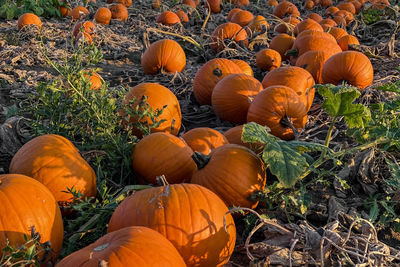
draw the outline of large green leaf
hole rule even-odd
[[[269,128],[264,126],[262,126],[254,122],[249,122],[251,123],[248,123],[243,126],[242,137],[242,141],[246,143],[259,143],[266,144],[272,141],[276,141],[281,139],[274,136],[269,133]]]

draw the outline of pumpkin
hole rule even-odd
[[[6,174],[0,176],[0,259],[2,258],[4,249],[8,240],[10,245],[17,248],[25,244],[24,234],[31,238],[31,229],[33,228],[36,233],[40,234],[40,243],[48,242],[51,247],[50,255],[38,254],[45,264],[55,263],[61,249],[63,241],[63,223],[59,207],[52,193],[41,183],[27,176],[18,174]]]
[[[234,15],[238,13],[239,12],[244,11],[240,8],[234,8],[228,13],[227,17],[228,21],[231,21]]]
[[[272,49],[263,49],[256,53],[256,63],[257,67],[264,71],[269,71],[280,67],[281,63],[281,58],[280,53]]]
[[[333,17],[338,16],[339,16],[343,17],[346,21],[347,24],[351,23],[354,19],[354,18],[353,14],[345,10],[338,10],[340,11],[336,11],[333,15]]]
[[[303,37],[308,36],[307,38],[328,38],[329,40],[330,41],[334,43],[336,42],[336,39],[330,34],[326,32],[317,31],[313,30],[306,30],[299,33],[299,35],[297,37],[298,39]]]
[[[346,19],[344,17],[340,16],[334,16],[333,19],[337,24],[339,26],[341,26],[346,27],[347,25]]]
[[[193,84],[193,91],[195,98],[200,105],[211,105],[211,98],[212,92],[216,84],[222,79],[226,76],[233,73],[242,73],[240,67],[233,62],[227,59],[221,58],[217,58],[209,61],[202,66],[197,72],[194,79]]]
[[[68,205],[73,199],[72,194],[65,192],[69,188],[81,193],[85,197],[93,197],[97,194],[96,183],[96,177],[94,171],[86,161],[81,156],[77,148],[67,139],[61,136],[53,134],[48,134],[34,138],[22,146],[12,158],[9,169],[10,173],[26,175],[40,182],[47,187],[61,206]]]
[[[154,111],[163,109],[163,112],[158,116],[158,120],[163,122],[159,125],[157,127],[151,128],[151,132],[164,132],[176,135],[179,131],[181,126],[181,119],[182,117],[179,103],[176,97],[168,88],[156,83],[142,83],[135,86],[128,91],[122,104],[126,105],[134,98],[138,101],[132,105],[132,109],[135,110],[138,106],[141,107],[142,105],[140,102],[145,95],[147,98],[146,102]],[[150,116],[146,116],[141,119],[141,123],[149,125],[154,125]],[[134,126],[133,129],[133,133],[140,138],[144,133]],[[138,123],[139,118],[132,116],[127,118],[130,123]],[[124,110],[119,112],[125,117],[126,113]],[[123,122],[126,123],[126,117]]]
[[[308,30],[321,31],[322,33],[323,29],[319,23],[311,19],[305,19],[296,25],[294,29],[294,33],[296,36],[303,31]]]
[[[181,72],[185,68],[186,62],[186,56],[184,51],[180,45],[176,41],[169,39],[163,39],[155,42],[150,45],[143,54],[141,58],[141,64],[145,73],[147,74],[156,75],[161,69],[161,72]]]
[[[324,83],[329,83],[337,85],[344,81],[363,90],[368,86],[372,84],[373,80],[373,68],[371,63],[367,56],[362,53],[355,51],[345,51],[332,56],[328,59],[323,66],[322,71],[322,79]]]
[[[112,16],[111,12],[108,8],[104,7],[100,7],[95,14],[94,18],[97,23],[108,25],[110,21]]]
[[[325,24],[330,26],[331,27],[337,26],[336,20],[335,22],[333,19],[331,19],[327,18],[329,19],[324,19],[321,21],[320,22],[321,25]]]
[[[343,2],[345,3],[341,3],[336,6],[339,10],[345,10],[353,14],[353,15],[356,14],[356,9],[354,5],[350,2]]]
[[[324,16],[327,17],[331,15],[333,16],[334,13],[340,10],[338,9],[340,8],[338,8],[334,6],[331,6],[327,8],[324,13]]]
[[[235,63],[235,64],[239,66],[239,67],[242,71],[243,73],[248,75],[250,76],[254,76],[254,74],[250,65],[244,61],[243,60],[235,59],[230,60]]]
[[[132,155],[133,169],[137,177],[142,180],[156,185],[158,176],[165,175],[166,179],[169,183],[181,183],[185,181],[189,181],[196,167],[191,157],[193,153],[192,149],[181,139],[171,134],[163,132],[157,132],[146,136],[135,145]]]
[[[76,6],[71,12],[71,16],[73,20],[77,20],[81,19],[86,16],[90,14],[90,13],[85,7],[81,6]]]
[[[211,9],[211,12],[214,13],[220,13],[221,9],[221,1],[219,0],[206,0],[205,3],[206,8],[209,9],[207,8]]]
[[[79,22],[75,24],[73,30],[72,35],[76,38],[79,33],[82,32],[86,33],[92,37],[93,36],[96,29],[96,26],[90,21],[87,21],[83,22]]]
[[[234,6],[237,7],[241,7],[250,5],[250,1],[248,0],[228,0],[230,4],[231,3],[233,2]]]
[[[337,41],[344,36],[348,35],[348,33],[344,29],[337,27],[332,27],[330,28],[329,28],[327,32],[333,36],[336,40]]]
[[[296,6],[292,3],[288,1],[284,1],[275,6],[275,7],[273,11],[273,15],[277,16],[278,18],[282,18],[287,15],[294,16],[300,16],[300,14]]]
[[[152,3],[152,7],[157,10],[160,10],[161,8],[162,2],[159,0],[154,0]]]
[[[76,37],[74,41],[74,44],[79,46],[81,42],[85,43],[85,42],[89,44],[92,44],[93,42],[92,35],[89,34],[85,32],[79,32]]]
[[[306,70],[312,75],[314,79],[317,84],[321,84],[322,82],[321,73],[322,75],[322,69],[323,65],[328,58],[329,58],[329,54],[327,52],[323,51],[308,51],[298,58],[296,62],[296,66],[300,67]]]
[[[246,122],[247,113],[249,106],[253,99],[263,88],[262,84],[255,78],[242,73],[240,74],[232,74],[227,76],[217,83],[212,93],[212,106],[215,113],[221,119],[234,123],[241,124]]]
[[[156,20],[156,22],[167,26],[171,26],[177,23],[180,23],[181,21],[177,14],[171,11],[165,11],[159,15]]]
[[[111,0],[111,3],[118,3],[123,5],[127,7],[130,7],[132,4],[132,0],[113,0],[113,1]]]
[[[126,7],[122,4],[115,4],[111,6],[110,10],[112,13],[112,19],[118,19],[116,20],[126,21],[128,17],[128,11]]]
[[[323,18],[318,14],[316,13],[309,13],[307,16],[307,18],[311,19],[319,23],[320,23],[320,20],[321,22]]]
[[[286,51],[288,51],[292,47],[295,40],[295,37],[289,35],[285,33],[281,33],[272,38],[271,42],[270,40],[269,48],[274,50],[278,52],[281,56],[282,61],[283,60],[288,58],[285,55]]]
[[[197,6],[195,2],[192,0],[183,0],[182,3],[183,4],[187,5],[193,8],[194,9],[196,9],[196,5]]]
[[[323,7],[327,7],[332,6],[333,2],[332,4],[332,0],[321,0],[320,3],[321,6]]]
[[[275,7],[279,4],[277,0],[268,0],[268,6],[273,7]]]
[[[315,5],[313,1],[311,0],[306,0],[305,5],[304,3],[304,8],[309,10],[313,9],[314,5]]]
[[[40,18],[36,15],[32,13],[25,13],[18,18],[18,24],[17,22],[18,28],[19,30],[28,25],[36,25],[39,29],[42,27],[42,23]]]
[[[381,10],[386,8],[386,6],[390,6],[390,2],[387,0],[371,0],[370,2],[373,4],[371,8],[374,9],[381,9]]]
[[[264,88],[277,85],[281,85],[289,87],[295,91],[299,96],[301,100],[304,104],[307,111],[308,111],[312,104],[314,98],[315,90],[313,87],[315,82],[311,74],[307,71],[299,67],[293,66],[283,67],[271,71],[266,74],[262,82]]]
[[[266,183],[266,176],[264,164],[257,155],[246,147],[234,144],[228,144],[219,147],[212,151],[209,156],[196,153],[193,157],[199,169],[192,175],[191,183],[202,185],[217,194],[225,203],[229,207],[236,206],[254,209],[259,202],[247,200],[251,195],[258,191],[263,191]]]
[[[95,90],[95,91],[99,90],[104,82],[103,78],[97,73],[93,71],[91,76],[89,71],[86,71],[84,75],[85,78],[89,80],[90,88],[91,90]]]
[[[243,27],[246,26],[253,21],[254,17],[252,13],[248,11],[243,10],[238,12],[231,18],[231,22],[238,24]]]
[[[169,240],[177,249],[183,258],[187,266],[222,266],[229,260],[234,248],[236,237],[236,229],[232,216],[227,213],[228,209],[222,200],[214,193],[208,189],[202,186],[193,184],[175,184],[157,187],[142,190],[124,199],[114,212],[108,225],[108,232],[112,232],[125,227],[132,226],[146,226],[159,232]]]
[[[307,110],[303,102],[294,90],[286,86],[279,85],[266,88],[255,97],[249,108],[247,119],[248,123],[253,121],[261,125],[269,127],[272,134],[284,140],[290,140],[294,138],[294,134],[292,128],[288,126],[285,121],[290,121],[295,129],[299,129],[304,128],[307,118]]]
[[[357,15],[361,9],[363,5],[364,4],[362,4],[357,0],[346,0],[346,2],[352,3],[355,8],[356,12]]]
[[[71,16],[71,5],[63,0],[61,0],[58,2],[62,5],[58,6],[58,10],[60,11],[62,17]]]
[[[347,46],[350,45],[360,45],[359,41],[358,40],[355,36],[351,35],[346,35],[338,39],[338,43],[341,48],[343,51],[347,51],[349,47]]]
[[[212,34],[212,41],[211,45],[210,45],[213,50],[217,52],[222,51],[225,47],[224,40],[226,39],[230,39],[236,43],[240,43],[247,47],[248,43],[248,36],[245,30],[238,24],[230,22],[222,24],[215,28],[214,32]]]
[[[292,32],[295,26],[301,21],[294,17],[287,17],[283,19],[283,22],[278,24],[274,29],[275,32],[282,33]]]
[[[204,127],[198,127],[200,128],[195,128],[188,131],[181,136],[181,137],[188,145],[193,151],[196,151],[206,155],[210,154],[212,150],[216,148],[229,143],[225,136],[216,130],[210,128]]]
[[[269,27],[269,25],[265,17],[259,15],[255,17],[252,22],[248,25],[251,31],[254,32],[259,32],[266,31]]]
[[[188,23],[189,23],[189,18],[187,14],[183,11],[182,10],[178,10],[176,13],[182,24],[185,25]]]
[[[172,243],[165,238],[162,234],[152,229],[141,226],[131,226],[106,234],[93,243],[69,255],[60,261],[56,266],[59,267],[82,266],[99,266],[102,262],[106,262],[108,266],[134,266],[151,267],[155,266],[180,267],[186,267],[186,264]]]

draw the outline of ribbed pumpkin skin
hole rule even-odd
[[[295,128],[298,129],[304,128],[305,124],[307,121],[307,110],[302,101],[295,91],[286,86],[279,85],[277,86],[273,86],[266,88],[257,95],[249,108],[247,119],[248,123],[253,121],[270,128],[272,134],[284,140],[290,140],[295,137],[291,128],[284,126],[279,122],[286,116],[292,119],[292,123]]]
[[[282,59],[286,59],[285,52],[290,49],[291,49],[296,38],[288,35],[289,34],[283,33],[281,33],[272,38],[269,48],[272,49],[276,50],[280,54]]]
[[[340,16],[344,18],[347,24],[351,23],[354,19],[354,18],[353,14],[345,10],[340,10],[336,12],[333,15],[333,17]]]
[[[203,2],[205,2],[205,6],[207,9],[209,5],[210,8],[212,13],[220,13],[221,9],[221,1],[219,0],[206,0]]]
[[[231,22],[226,23],[222,24],[215,28],[214,32],[212,34],[212,42],[210,45],[213,50],[217,52],[221,51],[225,48],[224,41],[226,39],[230,39],[237,43],[242,42],[244,46],[246,46],[247,48],[248,42],[248,36],[245,30],[239,24]]]
[[[195,9],[196,7],[196,3],[192,0],[183,0],[182,3],[187,5]]]
[[[178,10],[176,13],[176,14],[179,18],[182,24],[184,25],[188,23],[189,22],[189,18],[187,14],[183,11],[182,10]]]
[[[322,73],[322,79],[325,84],[329,83],[337,85],[344,81],[363,90],[368,86],[372,84],[374,74],[372,65],[370,61],[367,56],[362,53],[355,51],[345,51],[331,57],[327,60],[323,66]]]
[[[269,71],[280,67],[281,65],[281,58],[280,53],[272,49],[265,48],[256,53],[256,63],[257,67],[264,71]]]
[[[252,32],[262,32],[263,30],[264,27],[265,29],[265,30],[269,28],[269,25],[265,17],[261,16],[262,15],[257,15],[249,25],[249,27]]]
[[[235,59],[230,60],[235,63],[235,64],[239,66],[243,73],[248,75],[250,76],[254,76],[253,70],[252,69],[250,65],[244,61],[243,60]]]
[[[143,96],[147,96],[147,103],[151,106],[155,112],[158,108],[160,110],[166,105],[162,113],[158,116],[158,120],[166,120],[157,127],[151,129],[151,133],[159,132],[163,132],[170,133],[174,135],[177,135],[181,127],[181,121],[182,117],[179,103],[175,95],[167,88],[159,84],[155,83],[142,83],[137,85],[130,89],[130,90],[125,97],[123,104],[126,104],[127,102],[135,97],[137,101],[141,100]],[[144,134],[138,129],[134,128],[133,133],[140,138]],[[147,117],[143,117],[143,122],[147,122],[151,125],[152,123],[151,118]],[[139,118],[131,117],[129,121],[133,123],[137,122]],[[123,115],[127,114],[123,111],[121,111],[122,116]],[[137,105],[136,103],[132,108],[135,109]]]
[[[342,37],[348,35],[348,33],[344,29],[337,27],[333,27],[328,30],[328,33],[332,35],[336,40],[337,41]]]
[[[156,20],[157,23],[160,23],[167,26],[171,26],[177,23],[180,23],[181,21],[177,14],[173,12],[169,11],[165,11],[159,15]]]
[[[189,181],[196,168],[196,166],[191,157],[193,153],[192,149],[181,139],[173,135],[166,133],[152,133],[139,141],[134,147],[132,155],[133,169],[136,175],[141,179],[143,179],[150,183],[155,184],[157,183],[157,176],[165,175],[166,179],[169,183],[180,183],[185,181]]]
[[[193,151],[196,151],[206,155],[210,154],[212,150],[216,148],[229,143],[225,136],[216,130],[206,127],[195,128],[190,130],[182,135],[181,137],[188,145]]]
[[[111,11],[108,8],[104,7],[100,7],[97,11],[94,17],[97,23],[108,25],[110,21],[112,16],[112,15]]]
[[[358,40],[355,36],[351,35],[346,35],[342,37],[338,40],[339,47],[340,46],[343,51],[347,51],[349,47],[347,46],[351,44],[356,45],[360,45],[359,41]]]
[[[266,74],[262,82],[263,87],[265,88],[276,85],[283,85],[289,87],[295,91],[303,102],[307,110],[308,111],[312,104],[314,98],[315,90],[313,87],[316,84],[311,74],[307,71],[299,67],[293,66],[283,67],[271,71]]]
[[[242,146],[233,144],[227,144],[216,149],[211,153],[209,162],[202,168],[196,171],[192,177],[191,183],[202,185],[217,194],[225,203],[229,207],[236,206],[240,207],[253,208],[257,206],[258,202],[250,201],[247,199],[254,193],[264,189],[266,181],[266,175],[264,165],[260,158],[252,151]]]
[[[231,21],[234,15],[238,13],[239,12],[244,11],[240,8],[234,8],[231,10],[230,11],[227,16],[228,21]]]
[[[331,6],[327,8],[324,13],[324,16],[327,17],[330,15],[332,15],[336,12],[339,11],[339,8],[338,8],[334,6]]]
[[[312,19],[306,19],[296,25],[294,29],[294,33],[296,36],[300,33],[306,30],[311,30],[323,32],[323,29],[321,25],[317,22]]]
[[[197,101],[200,105],[211,105],[211,100],[212,92],[216,84],[222,79],[228,75],[235,73],[242,73],[240,67],[230,60],[222,58],[215,58],[205,63],[197,72],[194,79],[193,84],[193,92],[195,97]]]
[[[156,231],[146,227],[138,226],[130,226],[107,234],[88,246],[67,256],[55,266],[58,267],[69,267],[73,266],[88,267],[99,267],[101,261],[105,261],[111,267],[139,266],[144,267],[186,267],[186,265],[176,248],[162,235]]]
[[[228,209],[221,199],[214,193],[208,189],[199,185],[191,184],[176,184],[152,188],[139,191],[122,201],[113,214],[108,226],[108,233],[125,227],[135,225],[148,227],[159,232],[169,240],[177,249],[183,258],[187,266],[221,266],[229,260],[234,248],[236,237],[236,228],[232,217],[229,213],[225,216],[227,233],[224,228],[223,218]]]
[[[251,23],[254,18],[253,14],[250,12],[245,10],[241,10],[243,11],[238,12],[231,18],[231,22],[236,23],[243,27],[249,25],[247,24]]]
[[[262,85],[256,78],[243,74],[231,74],[222,79],[215,87],[212,94],[212,106],[214,111],[217,116],[224,120],[238,124],[242,124],[246,122],[247,112],[251,102],[258,93],[264,89]]]
[[[320,23],[320,20],[321,22],[323,18],[318,14],[316,13],[311,13],[307,15],[307,18],[311,19],[319,23]]]
[[[44,243],[50,240],[52,251],[50,260],[54,263],[57,258],[62,246],[63,240],[63,223],[60,210],[54,197],[50,191],[41,183],[27,176],[16,174],[7,174],[0,176],[0,259],[7,240],[8,239],[11,245],[15,247],[19,247],[25,244],[24,234],[30,237],[31,233],[30,229],[34,226],[35,232],[40,234],[41,238],[39,242]]]
[[[224,134],[224,135],[230,144],[235,144],[244,146],[248,148],[250,148],[250,144],[248,143],[244,143],[241,139],[241,137],[243,129],[243,125],[239,125],[227,130]]]
[[[325,25],[324,24],[329,26],[332,27],[337,26],[337,24],[333,19],[327,18],[329,19],[324,19],[321,21],[320,22],[321,25]]]
[[[112,13],[112,19],[118,19],[116,20],[126,21],[128,17],[128,11],[125,5],[121,4],[115,4],[111,6],[110,10]]]
[[[180,45],[176,41],[169,39],[163,39],[155,42],[150,45],[143,54],[141,58],[141,63],[145,73],[155,75],[161,70],[168,72],[181,72],[185,68],[186,62],[186,56],[184,51]]]
[[[25,13],[18,18],[18,29],[21,30],[24,26],[31,25],[35,25],[39,28],[43,27],[42,26],[42,23],[40,18],[34,14],[32,13]]]
[[[306,38],[312,38],[316,37],[321,38],[327,38],[334,43],[336,42],[336,39],[330,34],[326,32],[317,31],[313,30],[305,30],[298,34],[297,39],[302,38],[306,36],[309,36]]]
[[[67,139],[61,136],[52,134],[48,134],[37,137],[24,144],[17,152],[12,159],[9,169],[10,173],[26,175],[42,183],[48,188],[60,205],[67,204],[73,200],[72,195],[62,191],[67,191],[67,188],[74,189],[81,192],[85,197],[93,197],[97,194],[95,172],[85,160],[80,155],[76,147]]]
[[[296,66],[300,67],[306,70],[312,75],[314,79],[317,84],[321,84],[322,82],[322,68],[324,64],[329,57],[329,55],[324,51],[309,51],[300,56],[296,62]]]
[[[348,3],[339,3],[336,7],[341,10],[345,10],[353,14],[353,16],[356,12],[356,9],[354,5],[350,2],[346,2]]]
[[[274,8],[273,15],[278,16],[276,17],[282,18],[286,15],[296,16],[300,16],[300,13],[297,8],[294,4],[288,1],[285,1],[281,2]]]

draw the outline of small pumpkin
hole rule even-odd
[[[79,32],[76,36],[74,40],[74,44],[79,46],[80,44],[81,43],[93,44],[93,40],[92,35],[89,34],[85,32]]]
[[[155,187],[138,191],[134,194],[124,199],[114,212],[108,225],[108,232],[112,232],[130,226],[144,226],[156,230],[168,239],[177,249],[188,266],[223,266],[229,259],[234,249],[236,237],[236,229],[232,216],[227,213],[228,209],[222,200],[214,193],[208,189],[202,186],[194,184],[173,184],[160,187]]]
[[[157,74],[160,70],[163,72],[181,72],[185,68],[186,64],[186,56],[184,51],[180,45],[176,41],[169,39],[163,39],[155,42],[150,45],[143,54],[141,58],[141,64],[145,73],[153,75]]]
[[[270,42],[269,48],[274,50],[278,52],[281,56],[282,61],[283,60],[287,59],[286,54],[285,56],[286,51],[287,51],[292,48],[293,45],[296,38],[285,33],[281,33],[272,38],[272,40]]]
[[[202,185],[217,194],[229,208],[235,206],[254,209],[259,202],[248,200],[251,195],[258,191],[263,191],[266,183],[266,176],[264,164],[257,155],[246,147],[234,144],[228,144],[219,147],[212,151],[209,156],[203,155],[199,153],[195,153],[193,157],[197,165],[198,169],[192,176],[191,183]]]
[[[323,66],[322,71],[322,79],[324,83],[329,83],[337,85],[345,81],[351,85],[355,86],[363,90],[368,86],[372,84],[373,80],[373,68],[371,63],[367,56],[360,52],[354,51],[345,51],[332,56],[328,59]]]
[[[106,234],[93,243],[69,255],[61,260],[56,267],[85,266],[96,266],[101,265],[101,262],[107,262],[107,266],[135,266],[150,267],[154,266],[181,267],[186,267],[186,264],[173,244],[157,231],[143,226],[131,226]]]
[[[333,17],[339,16],[343,17],[346,21],[347,24],[351,23],[354,19],[354,18],[353,14],[345,10],[340,10],[336,12],[333,15]]]
[[[352,3],[355,8],[356,12],[357,15],[361,9],[363,5],[364,4],[362,4],[357,0],[346,0],[346,2]]]
[[[253,21],[254,17],[252,13],[248,11],[244,10],[238,12],[231,18],[231,22],[238,24],[243,27],[246,26]]]
[[[189,18],[187,14],[183,11],[182,10],[178,10],[176,13],[182,24],[185,25],[189,23]]]
[[[286,15],[293,16],[300,16],[300,13],[297,8],[294,4],[288,1],[284,1],[282,2],[281,2],[274,8],[273,15],[277,16],[278,18],[282,18],[286,16]]]
[[[90,14],[90,12],[83,6],[76,6],[71,12],[71,16],[73,20],[77,20],[81,19],[86,16]]]
[[[60,11],[62,17],[72,16],[71,15],[71,5],[68,3],[62,0],[58,2],[62,5],[58,6],[58,10]]]
[[[115,4],[111,6],[110,10],[112,13],[112,19],[120,20],[122,21],[126,21],[128,17],[128,11],[125,5],[121,4]]]
[[[20,30],[24,27],[28,25],[36,25],[39,29],[42,27],[42,23],[40,18],[36,15],[32,13],[25,13],[19,17],[17,25],[18,25],[18,29]]]
[[[212,41],[211,45],[210,45],[213,50],[217,52],[222,51],[225,47],[224,39],[225,40],[230,39],[236,43],[240,43],[246,47],[247,47],[248,43],[248,36],[245,30],[238,24],[230,22],[222,24],[215,28],[214,32],[212,34]]]
[[[280,67],[281,63],[281,58],[280,53],[272,49],[265,48],[256,53],[256,63],[257,67],[264,71],[269,71]]]
[[[337,41],[344,36],[348,35],[347,31],[341,28],[337,27],[332,27],[330,28],[329,28],[327,32],[333,36],[336,40]]]
[[[197,5],[196,4],[193,0],[183,0],[182,3],[183,4],[187,5],[194,9],[196,9]]]
[[[157,17],[156,22],[167,26],[171,26],[181,22],[181,21],[178,15],[175,13],[171,11],[164,11]]]
[[[266,31],[269,27],[269,25],[265,17],[259,15],[255,17],[252,22],[248,25],[251,31],[254,32],[261,32]]]
[[[343,51],[347,51],[349,47],[347,46],[350,45],[360,45],[359,41],[358,40],[355,36],[351,35],[346,35],[338,39],[338,43],[341,48]]]
[[[212,13],[220,13],[221,11],[221,1],[219,0],[206,0],[204,1],[205,3],[205,7],[210,9]]]
[[[321,25],[325,24],[330,26],[331,27],[337,26],[336,20],[335,22],[333,19],[327,18],[329,19],[324,19],[321,21],[320,22]]]
[[[86,33],[92,37],[93,36],[97,26],[90,21],[86,21],[84,22],[79,22],[75,24],[73,30],[72,35],[76,38],[79,33],[82,32]]]
[[[296,66],[300,67],[306,70],[312,75],[314,79],[317,84],[321,84],[322,82],[322,68],[324,64],[329,57],[329,54],[325,51],[308,51],[299,57],[296,62]]]
[[[250,5],[250,1],[248,0],[227,0],[232,3],[233,1],[234,6],[237,7],[242,7]]]
[[[294,17],[287,17],[285,18],[284,18],[282,23],[277,24],[274,29],[275,32],[281,33],[285,33],[292,32],[295,26],[301,21]]]
[[[261,91],[264,90],[262,84],[255,78],[242,73],[240,74],[232,74],[227,76],[217,83],[212,93],[212,106],[216,115],[223,120],[239,124],[245,123],[248,109],[250,104],[255,96]]]
[[[321,22],[323,18],[318,14],[316,13],[309,13],[307,16],[307,18],[311,19],[319,23],[320,23],[320,20]]]
[[[159,0],[154,0],[152,3],[152,7],[157,10],[160,10],[161,8],[162,2]]]
[[[243,9],[239,8],[235,8],[231,9],[227,16],[228,21],[232,21],[233,16],[239,12],[243,11]]]
[[[184,133],[181,137],[188,145],[193,151],[196,151],[206,155],[208,155],[216,148],[229,143],[225,136],[216,130],[206,127],[198,127],[200,128],[195,128],[188,131]]]
[[[132,157],[133,169],[137,177],[143,182],[145,181],[156,185],[158,176],[165,175],[166,180],[170,183],[181,183],[185,181],[189,181],[196,168],[194,163],[191,158],[193,151],[183,140],[171,134],[163,132],[157,132],[146,136],[139,141],[135,146],[133,150]]]
[[[132,0],[111,0],[110,3],[118,3],[123,5],[127,7],[130,7],[132,4]]]
[[[250,76],[254,76],[253,70],[252,69],[250,65],[244,61],[243,60],[235,59],[230,60],[235,63],[235,64],[239,66],[243,73],[248,75]]]
[[[242,73],[240,67],[230,60],[222,58],[217,58],[209,61],[202,66],[197,72],[194,79],[193,84],[193,92],[195,97],[197,101],[200,105],[211,105],[211,100],[212,92],[216,84],[225,77],[230,74],[235,73]]]
[[[346,19],[344,17],[340,16],[334,16],[333,19],[337,24],[337,25],[341,27],[341,26],[346,27],[347,25]]]
[[[84,75],[89,81],[90,87],[91,90],[95,90],[95,91],[99,90],[104,82],[103,78],[96,72],[92,72],[91,76],[89,71],[86,71]]]
[[[325,10],[324,15],[325,17],[332,16],[333,16],[333,14],[338,11],[339,11],[339,8],[338,8],[334,6],[331,6],[329,7]]]
[[[326,8],[327,7],[333,6],[331,5],[333,4],[332,0],[320,0],[320,4],[321,6]]]
[[[277,86],[270,86],[259,93],[254,99],[249,108],[247,119],[248,123],[253,121],[261,125],[269,127],[272,134],[284,140],[290,140],[294,138],[293,129],[288,126],[287,122],[290,121],[295,129],[302,129],[307,121],[306,108],[303,102],[294,90],[286,86],[279,85]]]
[[[356,9],[354,5],[350,2],[342,2],[344,3],[339,3],[336,7],[340,10],[345,10],[353,14],[353,15],[356,14]]]
[[[94,18],[96,22],[102,24],[106,25],[109,24],[111,19],[112,15],[111,11],[109,9],[105,7],[100,7],[96,12]]]
[[[276,0],[268,0],[268,6],[273,7],[275,7],[280,3]]]
[[[315,4],[314,4],[313,0],[306,0],[304,6],[305,9],[311,10],[313,9]]]

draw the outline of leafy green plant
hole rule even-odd
[[[58,7],[66,5],[61,3],[57,0],[0,0],[0,17],[7,19],[14,19],[25,13],[33,13],[39,16],[47,18],[54,17],[62,17]]]

